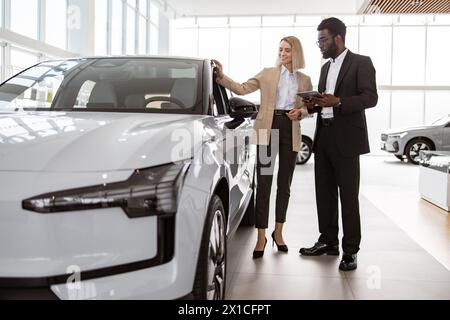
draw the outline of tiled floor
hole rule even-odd
[[[356,271],[346,273],[338,271],[339,257],[301,257],[298,253],[300,247],[313,245],[318,235],[315,200],[313,161],[296,169],[292,190],[292,196],[284,236],[290,250],[288,254],[278,253],[269,241],[263,258],[255,261],[251,258],[256,236],[256,229],[240,227],[229,246],[228,299],[300,300],[323,299],[450,299],[450,273],[449,269],[450,237],[449,218],[447,213],[421,200],[418,194],[418,167],[401,163],[393,157],[366,156],[362,158],[362,180],[360,201],[361,209],[363,238]],[[270,224],[267,234],[268,240],[274,224],[273,208],[274,204],[272,200]]]

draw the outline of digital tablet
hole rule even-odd
[[[305,91],[303,92],[298,92],[297,95],[303,98],[307,98],[315,96],[320,96],[321,94],[317,91]]]

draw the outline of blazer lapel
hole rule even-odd
[[[298,87],[298,90],[299,92],[304,91],[303,88],[303,86],[304,88],[303,83],[304,85],[302,75],[300,71],[296,71]]]
[[[343,62],[336,84],[335,90],[335,94],[337,93],[340,86],[345,75],[349,69],[349,66],[350,68],[353,57],[353,53],[349,50]]]
[[[302,74],[300,71],[296,71],[298,86],[298,92],[306,91],[305,86],[305,82]],[[302,98],[298,96],[296,96],[296,101],[295,106],[296,108],[300,108],[302,105]]]
[[[277,99],[278,85],[280,80],[281,74],[281,65],[280,67],[274,68],[274,71],[272,81],[274,81],[270,87],[271,88],[271,92],[270,96],[273,103],[269,104],[275,109],[276,99]]]

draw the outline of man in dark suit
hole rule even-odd
[[[376,83],[375,70],[370,58],[350,52],[345,46],[346,28],[345,24],[337,18],[330,18],[322,21],[318,28],[318,45],[325,59],[331,59],[322,67],[318,92],[322,93],[306,101],[310,113],[318,112],[317,127],[314,141],[316,197],[320,236],[318,241],[312,248],[302,248],[299,253],[306,256],[331,255],[339,255],[338,222],[338,193],[341,199],[343,230],[344,236],[342,241],[343,255],[339,269],[345,271],[357,269],[357,254],[360,250],[361,234],[359,203],[360,171],[360,155],[370,153],[368,138],[365,109],[376,106],[378,99]]]

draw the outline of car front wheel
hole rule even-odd
[[[297,159],[297,164],[301,165],[306,164],[311,157],[312,153],[312,143],[307,139],[303,138],[301,143],[300,148]]]
[[[226,272],[226,236],[225,211],[220,197],[215,195],[212,199],[208,212],[207,220],[204,228],[199,258],[194,286],[193,295],[196,300],[225,300]]]
[[[420,151],[426,151],[433,150],[431,143],[429,141],[421,139],[414,139],[408,143],[405,149],[405,153],[406,157],[410,163],[415,164],[419,164],[419,161]]]

